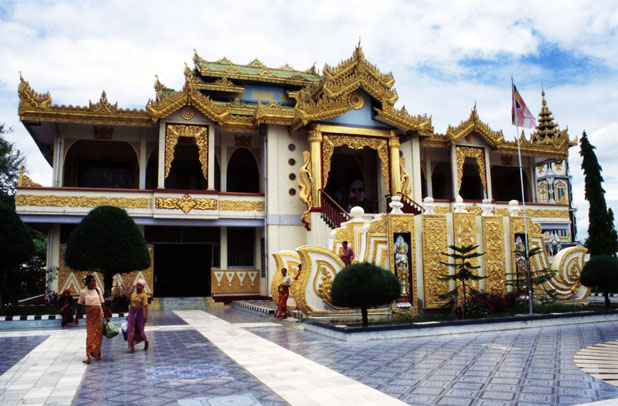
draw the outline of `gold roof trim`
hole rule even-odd
[[[473,133],[477,134],[485,140],[490,145],[495,148],[499,145],[504,142],[504,137],[502,131],[495,131],[490,128],[489,125],[481,121],[478,115],[477,109],[475,104],[467,120],[461,122],[458,126],[454,127],[449,125],[446,132],[446,136],[452,145],[461,139]]]
[[[50,93],[41,94],[34,91],[29,84],[20,74],[20,82],[18,86],[19,103],[18,112],[21,121],[39,121],[105,125],[150,126],[150,117],[145,110],[118,108],[117,103],[113,104],[109,103],[105,91],[103,91],[100,100],[96,103],[89,102],[89,106],[53,105]]]
[[[241,86],[237,85],[233,82],[225,77],[222,78],[215,81],[216,82],[209,83],[198,81],[195,82],[195,87],[198,89],[213,91],[227,92],[232,93],[240,93],[246,90]]]
[[[294,122],[295,110],[290,108],[285,108],[275,101],[271,101],[269,104],[258,103],[255,113],[255,119],[256,125],[265,124],[290,125]]]
[[[379,109],[375,108],[375,110],[383,119],[396,126],[409,130],[416,130],[420,136],[429,137],[434,134],[434,128],[431,121],[431,118],[426,115],[421,115],[413,116],[408,113],[404,105],[401,109],[397,110],[389,106],[384,109]]]

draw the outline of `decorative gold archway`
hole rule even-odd
[[[166,128],[165,145],[165,178],[167,178],[171,169],[171,165],[174,158],[174,151],[179,137],[190,137],[195,138],[199,153],[199,160],[201,164],[202,173],[205,180],[208,180],[208,127],[204,126],[177,124],[168,124]]]
[[[456,157],[457,167],[458,185],[457,192],[459,193],[461,186],[463,173],[463,169],[465,158],[468,157],[474,158],[479,168],[479,173],[484,192],[487,196],[486,174],[485,161],[485,153],[484,149],[480,148],[472,147],[461,147],[457,146],[456,149]]]
[[[388,163],[388,140],[386,139],[364,137],[358,136],[336,135],[323,135],[322,153],[323,173],[322,175],[323,181],[322,185],[327,185],[331,164],[331,160],[335,147],[341,146],[345,145],[352,149],[362,149],[366,147],[376,150],[380,159],[382,172],[387,190],[390,190],[390,177]]]

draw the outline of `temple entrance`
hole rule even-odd
[[[349,212],[352,207],[359,206],[369,213],[377,213],[378,211],[380,174],[379,169],[379,160],[376,151],[368,147],[358,150],[352,149],[346,146],[335,147],[331,160],[331,166],[325,191],[343,208]]]
[[[211,295],[211,283],[210,278],[212,259],[212,244],[154,244],[154,289],[157,297],[206,297]]]
[[[202,170],[201,164],[199,160],[199,153],[197,145],[194,138],[186,137],[180,137],[174,151],[174,157],[169,174],[165,180],[165,189],[206,190],[207,186]]]
[[[459,194],[464,200],[482,200],[484,197],[483,187],[478,168],[475,164],[468,163],[464,163]]]

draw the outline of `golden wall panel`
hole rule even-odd
[[[425,308],[435,308],[440,307],[447,302],[437,296],[449,292],[449,282],[438,279],[448,273],[448,267],[439,263],[445,259],[442,253],[447,251],[447,224],[445,216],[435,215],[423,215],[423,244],[424,266],[424,278]]]
[[[477,245],[477,234],[476,219],[477,215],[474,213],[454,213],[453,217],[454,223],[454,240],[456,246]],[[467,284],[473,288],[479,291],[479,281],[468,281]],[[470,261],[473,266],[478,266],[479,262],[477,257]],[[479,269],[472,271],[479,276]]]
[[[260,294],[260,277],[259,270],[255,269],[211,269],[211,295],[232,294]]]
[[[90,208],[105,205],[110,205],[127,209],[145,209],[152,208],[152,199],[148,198],[126,198],[116,197],[94,196],[67,196],[45,195],[34,195],[18,194],[15,198],[15,202],[16,206],[58,207],[85,207]]]
[[[506,279],[505,267],[506,261],[504,238],[504,226],[502,217],[482,217],[484,242],[483,247],[485,253],[484,257],[485,261],[485,275],[489,277],[486,280],[486,288],[488,293],[497,294],[501,294],[505,293]]]

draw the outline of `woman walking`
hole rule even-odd
[[[139,279],[136,284],[135,291],[131,293],[130,300],[129,314],[127,324],[127,340],[129,347],[128,353],[134,353],[135,349],[134,346],[143,341],[145,341],[144,350],[148,350],[149,346],[149,342],[145,334],[145,324],[148,318],[148,298],[144,290],[146,283],[143,279]]]
[[[289,297],[289,292],[292,282],[291,278],[287,274],[287,269],[283,267],[281,271],[282,275],[282,281],[278,288],[279,295],[278,308],[275,314],[275,317],[284,319],[288,317],[288,312],[287,301]]]
[[[61,324],[63,328],[67,328],[69,323],[73,322],[73,308],[72,310],[73,299],[70,293],[70,289],[65,289],[62,295],[59,300],[60,306],[59,313],[62,318]]]
[[[74,323],[78,324],[78,316],[81,311],[82,305],[86,305],[86,325],[87,329],[86,348],[87,359],[82,361],[86,364],[90,364],[93,357],[97,360],[101,360],[101,348],[103,324],[102,320],[104,316],[107,322],[109,322],[109,318],[103,307],[104,303],[104,299],[100,292],[96,287],[96,280],[92,275],[88,275],[85,279],[86,288],[81,291],[78,302],[78,306]]]

